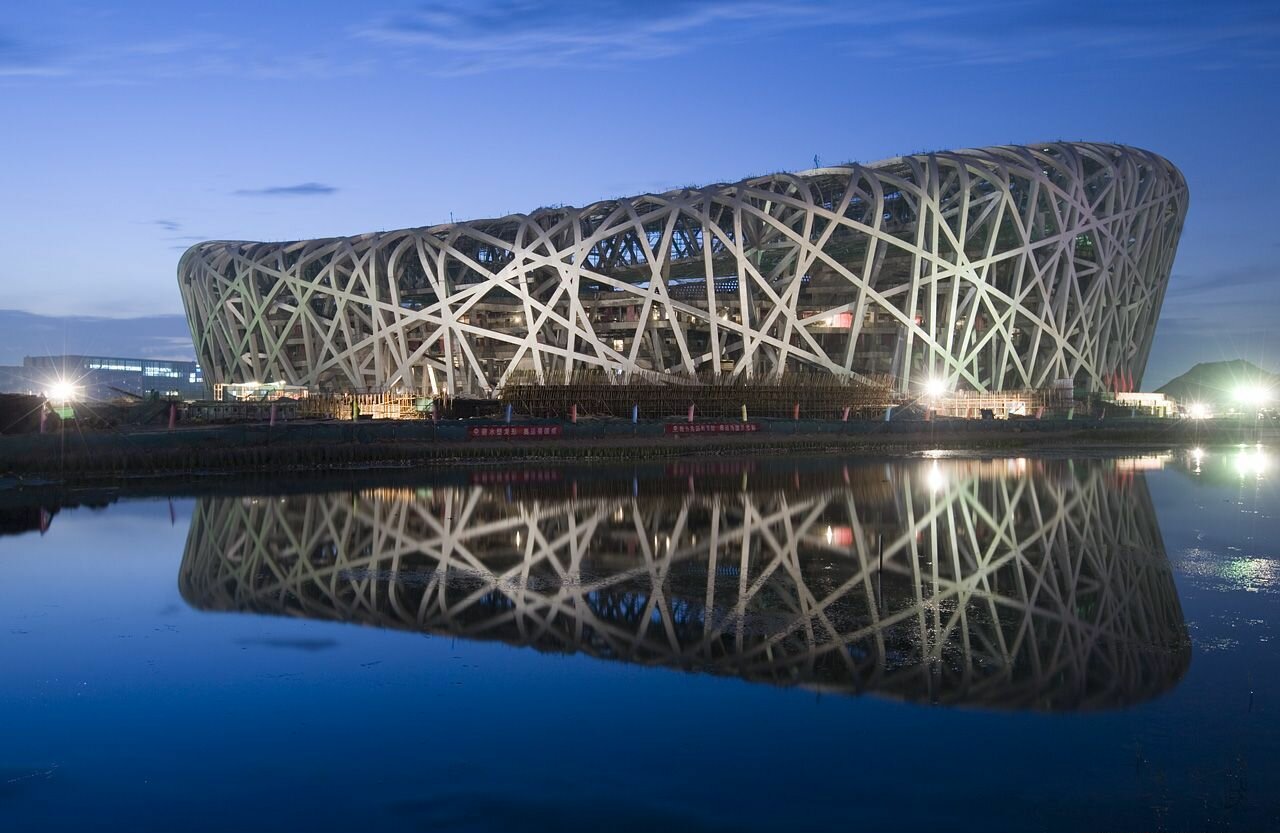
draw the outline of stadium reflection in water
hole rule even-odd
[[[1118,708],[1171,690],[1188,669],[1190,650],[1182,611],[1142,472],[1117,461],[953,460],[943,458],[868,464],[683,463],[615,476],[556,469],[478,473],[467,483],[258,498],[208,497],[198,501],[179,578],[182,595],[197,609],[299,616],[477,639],[844,694],[873,694],[936,704],[1057,711]]]

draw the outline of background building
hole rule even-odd
[[[215,384],[280,382],[316,390],[408,390],[489,396],[511,380],[566,383],[587,373],[612,380],[775,379],[795,371],[822,371],[847,379],[887,378],[901,394],[922,390],[998,391],[1072,384],[1094,390],[1133,390],[1142,378],[1187,206],[1186,182],[1172,163],[1149,152],[1116,144],[1056,143],[932,153],[783,174],[495,219],[332,239],[279,243],[209,242],[190,248],[179,264],[179,282],[198,357]]]
[[[207,396],[202,371],[197,362],[74,355],[25,357],[22,366],[0,366],[0,392],[46,394],[61,386],[71,385],[74,389],[74,398],[100,401],[132,396],[149,397],[154,393],[162,398],[200,399]]]

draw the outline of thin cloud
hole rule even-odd
[[[166,219],[160,219],[152,221],[152,224],[158,226],[162,229],[169,232],[176,232],[182,229],[182,225],[180,222]]]
[[[140,350],[142,357],[162,360],[187,361],[194,358],[194,349],[190,336],[156,336],[150,338]]]
[[[53,80],[96,86],[124,86],[153,83],[159,80],[214,77],[225,78],[247,78],[270,81],[322,80],[366,74],[376,70],[377,62],[372,58],[342,54],[342,50],[289,49],[287,44],[278,49],[264,51],[259,42],[220,31],[171,30],[151,40],[104,40],[89,32],[76,31],[73,26],[71,34],[55,45],[35,45],[0,28],[0,80],[34,82]],[[346,36],[340,28],[329,36],[337,42]]]
[[[316,182],[307,182],[294,185],[282,186],[274,186],[256,189],[239,189],[232,193],[237,196],[260,197],[292,197],[323,196],[332,195],[338,191],[338,187]]]
[[[629,61],[657,59],[694,50],[701,45],[747,39],[802,28],[814,29],[835,24],[865,28],[892,23],[904,23],[961,14],[953,5],[926,3],[909,8],[883,3],[858,6],[818,1],[788,3],[766,0],[731,2],[724,0],[680,0],[643,4],[611,0],[602,0],[585,8],[539,0],[497,0],[488,3],[471,0],[438,0],[411,12],[381,18],[352,31],[356,38],[430,58],[427,68],[435,74],[460,75],[509,69],[579,65],[612,65]]]
[[[1160,19],[1151,19],[1122,4],[1109,4],[1081,10],[1077,17],[1089,20],[1087,26],[1066,21],[1032,4],[1007,5],[1007,14],[982,18],[982,25],[972,25],[972,17],[959,18],[939,27],[894,27],[872,42],[849,43],[864,56],[927,67],[938,66],[1005,66],[1069,60],[1086,54],[1093,61],[1137,62],[1174,59],[1194,62],[1201,69],[1263,68],[1280,65],[1280,16],[1266,4],[1247,4],[1215,11],[1215,21],[1207,25],[1201,16],[1172,10]]]
[[[65,70],[52,64],[39,48],[4,30],[0,30],[0,78],[19,78],[24,77],[33,78],[59,76],[65,74]]]
[[[1218,296],[1224,287],[1276,287],[1278,277],[1274,268],[1258,264],[1246,264],[1199,274],[1174,273],[1169,283],[1168,294],[1170,301],[1185,296],[1197,295],[1208,292]]]
[[[33,79],[63,77],[70,73],[64,68],[35,64],[25,64],[8,61],[0,60],[0,78],[16,79],[21,78],[29,78]]]
[[[586,7],[536,0],[434,0],[413,11],[384,16],[352,30],[353,37],[380,45],[409,65],[439,75],[461,75],[524,68],[613,65],[662,58],[732,41],[835,33],[859,57],[913,66],[959,65],[986,66],[1028,64],[1089,55],[1096,59],[1126,60],[1185,59],[1222,67],[1274,65],[1280,57],[1280,20],[1267,3],[1246,3],[1216,12],[1214,24],[1206,25],[1202,15],[1176,10],[1157,20],[1120,4],[1083,2],[1086,25],[1064,21],[1057,9],[1042,3],[997,0],[960,4],[866,2],[857,4],[816,0],[785,3],[774,0],[668,0],[645,4],[603,0]]]
[[[1280,17],[1273,0],[1218,4],[1209,16],[1193,4],[1173,4],[1154,17],[1145,5],[1079,0],[1066,18],[1058,6],[1038,0],[972,0],[968,3],[823,0],[681,0],[601,0],[587,5],[537,0],[430,0],[415,10],[375,13],[362,21],[354,5],[344,19],[321,19],[303,42],[281,37],[266,51],[261,42],[215,17],[203,23],[206,28],[164,27],[145,38],[104,39],[80,25],[59,43],[36,42],[9,28],[0,28],[0,81],[7,84],[67,82],[91,85],[130,85],[185,78],[247,78],[265,81],[324,80],[389,72],[455,76],[512,70],[568,67],[597,69],[674,57],[751,41],[764,62],[799,52],[846,52],[864,62],[914,68],[945,66],[1001,67],[1086,61],[1092,67],[1103,61],[1179,61],[1203,70],[1280,68]]]

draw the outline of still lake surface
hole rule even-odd
[[[345,486],[227,486],[200,497],[127,499],[36,515],[30,532],[11,522],[0,546],[0,830],[397,830],[1270,829],[1280,828],[1280,507],[1276,464],[1265,449],[1250,447],[1139,456],[979,458],[946,454],[907,458],[690,460],[632,467],[478,469],[380,476]]]

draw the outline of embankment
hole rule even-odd
[[[1071,448],[1126,446],[1144,448],[1176,445],[1265,441],[1278,438],[1275,428],[1224,421],[1209,422],[1138,420],[1044,420],[992,421],[960,420],[873,422],[868,421],[758,420],[752,433],[671,434],[668,422],[585,421],[577,423],[529,420],[516,423],[516,427],[539,427],[558,432],[558,436],[470,437],[478,429],[503,428],[502,422],[472,420],[452,422],[302,422],[284,425],[236,425],[124,431],[87,431],[0,437],[0,474],[21,480],[38,479],[72,482],[149,477],[188,477],[224,473],[259,473],[470,464],[504,464],[520,461],[614,461],[709,454],[802,453],[857,450]]]

